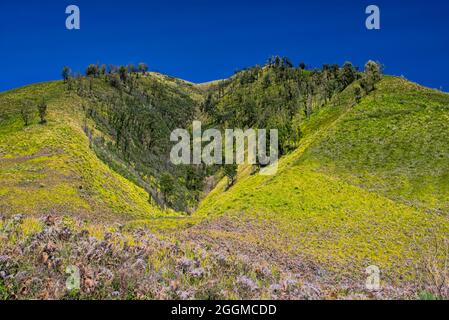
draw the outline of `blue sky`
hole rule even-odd
[[[89,63],[122,64],[147,62],[151,69],[196,82],[201,82],[228,77],[237,69],[266,62],[267,57],[275,54],[289,56],[294,63],[304,62],[313,68],[326,63],[342,63],[348,60],[361,67],[370,58],[382,62],[388,74],[402,75],[424,85],[449,91],[449,2],[444,0],[408,1],[389,0],[357,1],[340,0],[278,1],[213,0],[115,1],[74,0],[68,1],[10,1],[0,0],[0,91],[36,82],[59,79],[62,67],[67,64],[74,70],[83,71]],[[65,7],[71,4],[79,5],[81,12],[81,31],[70,31],[65,29]],[[372,3],[381,8],[381,31],[370,31],[365,28],[365,8]]]

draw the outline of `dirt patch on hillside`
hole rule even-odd
[[[0,158],[0,165],[4,165],[15,164],[42,157],[46,157],[60,154],[63,152],[61,151],[55,151],[48,148],[44,148],[31,155],[22,156],[9,158]],[[1,152],[0,156],[2,156]]]

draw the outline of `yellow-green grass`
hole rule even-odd
[[[38,215],[45,214],[78,214],[92,219],[107,220],[143,218],[161,214],[161,210],[148,203],[148,194],[141,188],[119,175],[98,159],[94,152],[89,146],[89,140],[82,130],[83,118],[82,106],[84,102],[75,94],[66,92],[63,82],[53,82],[29,86],[0,94],[0,207],[3,214],[12,214],[21,213]],[[43,125],[38,123],[37,109],[29,126],[25,127],[19,115],[20,105],[25,98],[36,104],[44,97],[48,105],[48,122]]]
[[[377,90],[358,105],[350,110],[337,126],[329,130],[325,138],[312,146],[299,160],[315,167],[317,171],[340,177],[346,182],[383,195],[394,200],[425,210],[437,212],[447,217],[449,212],[449,95],[435,90],[428,89],[399,78],[387,77],[378,84]]]
[[[204,93],[201,88],[197,87],[197,85],[185,80],[168,76],[160,73],[154,72],[148,72],[145,76],[141,76],[141,83],[147,87],[151,90],[152,86],[155,81],[164,86],[179,94],[187,95],[195,101],[202,102],[204,99]]]
[[[222,239],[238,240],[246,246],[260,246],[319,264],[342,275],[362,275],[367,266],[374,264],[396,280],[413,278],[415,264],[431,250],[431,246],[448,238],[449,224],[447,215],[448,195],[447,144],[448,95],[423,88],[400,79],[387,77],[378,86],[378,90],[354,106],[352,85],[300,126],[303,136],[298,149],[280,160],[278,173],[273,176],[251,175],[251,167],[241,166],[236,185],[227,190],[225,178],[207,197],[193,217],[181,217],[172,211],[169,215],[149,204],[146,192],[111,169],[98,159],[82,129],[84,101],[75,94],[67,92],[62,82],[38,84],[0,94],[0,211],[7,214],[22,213],[40,215],[44,213],[75,214],[102,221],[127,220],[126,227],[130,229],[145,227],[155,231],[177,231],[197,225],[191,232]],[[29,127],[24,127],[19,115],[20,102],[24,99],[32,99],[36,104],[43,95],[49,106],[48,124],[40,125],[36,115]],[[234,221],[235,230],[201,228],[203,221],[218,221],[224,216]],[[95,81],[97,88],[111,90],[102,81]],[[184,94],[191,94],[189,85],[185,83]],[[250,224],[251,230],[236,227]],[[91,232],[102,236],[93,226]],[[163,83],[173,80],[160,78]]]
[[[352,176],[365,178],[366,172],[358,169],[365,161],[355,150],[364,147],[369,152],[370,145],[367,140],[362,147],[356,143],[362,139],[367,124],[351,118],[358,112],[371,113],[376,106],[372,99],[380,100],[382,95],[397,99],[408,94],[418,98],[429,107],[441,108],[448,99],[448,95],[425,89],[400,79],[387,77],[380,83],[375,95],[365,97],[360,105],[354,107],[351,95],[353,87],[349,88],[331,102],[332,106],[323,108],[302,126],[304,136],[297,150],[280,160],[278,173],[273,176],[241,174],[237,183],[226,192],[225,181],[221,181],[215,190],[203,201],[197,214],[211,221],[219,221],[224,216],[229,217],[236,225],[250,223],[252,230],[243,229],[234,231],[215,229],[198,231],[219,239],[229,239],[239,241],[247,246],[260,246],[309,261],[348,277],[364,277],[365,268],[376,264],[392,282],[413,279],[416,275],[416,267],[425,255],[430,255],[435,246],[449,239],[449,220],[447,215],[416,206],[407,205],[405,201],[395,201],[394,193],[383,192],[382,184],[395,185],[395,176],[380,183],[369,188],[358,183]],[[354,142],[353,149],[347,146],[345,155],[339,154],[332,159],[325,147],[318,148],[328,141],[333,141],[337,149],[336,137],[345,137],[347,123],[361,126],[358,130],[354,129],[346,144]],[[342,157],[353,164],[351,173],[346,175],[335,169]],[[424,194],[428,197],[444,199],[438,190],[429,187]],[[402,168],[399,154],[392,166],[400,169],[407,174],[406,168]],[[390,130],[386,124],[379,120],[378,132]],[[444,172],[444,165],[435,160],[433,164],[440,164],[433,174]],[[416,169],[426,174],[430,168],[426,164],[418,163],[423,166]],[[438,146],[447,132],[440,132],[436,142]],[[438,252],[434,255],[443,263],[444,252]],[[377,149],[375,132],[369,132],[373,135],[372,148]],[[384,114],[378,114],[380,119],[390,117],[387,107]],[[320,159],[323,154],[328,156],[322,169]],[[428,127],[421,127],[422,135],[429,134]],[[439,116],[445,118],[449,113],[442,110]],[[413,199],[426,199],[412,194]],[[409,157],[405,151],[404,162]],[[432,176],[432,183],[439,179]],[[382,165],[378,162],[373,167]],[[408,101],[403,108],[407,109]]]

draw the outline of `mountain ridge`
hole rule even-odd
[[[161,75],[132,75],[136,80],[123,81],[121,90],[111,86],[107,78],[75,79],[71,84],[60,81],[33,85],[0,94],[0,209],[8,217],[24,213],[26,217],[26,237],[39,233],[43,228],[39,219],[41,215],[90,221],[86,227],[101,240],[112,224],[119,223],[125,232],[148,230],[162,237],[191,244],[257,266],[248,277],[261,286],[265,285],[259,273],[262,267],[272,268],[271,272],[292,277],[303,286],[315,288],[321,297],[346,297],[346,291],[368,297],[364,288],[365,268],[374,265],[382,271],[385,297],[399,296],[416,298],[421,289],[440,297],[446,294],[435,289],[435,279],[429,268],[442,275],[447,271],[443,265],[449,256],[444,250],[449,232],[448,143],[449,95],[407,81],[399,77],[384,76],[371,91],[360,97],[356,94],[362,85],[363,73],[342,89],[333,89],[329,98],[325,90],[328,82],[321,82],[327,73],[306,73],[280,66],[261,70],[256,68],[243,71],[230,80],[219,81],[208,88],[197,88],[189,83]],[[283,134],[283,151],[277,174],[263,177],[254,166],[240,165],[233,182],[219,169],[200,168],[194,173],[163,165],[156,171],[144,171],[161,162],[150,158],[126,157],[125,147],[118,144],[113,115],[121,119],[120,110],[129,110],[137,115],[144,110],[138,104],[141,94],[147,115],[161,113],[161,119],[177,115],[178,124],[190,125],[190,120],[199,116],[214,124],[224,119],[223,126],[244,127],[254,122],[262,125],[285,124],[281,119],[292,117]],[[183,186],[177,190],[184,198],[197,197],[198,208],[186,214],[168,207],[158,185],[165,169],[178,179],[192,178],[191,183],[205,177],[214,177],[213,190],[205,195],[199,187],[194,192]],[[31,98],[36,104],[44,97],[49,109],[47,124],[39,124],[35,114],[29,126],[24,126],[20,117],[21,101]],[[301,100],[299,84],[313,78],[319,89],[311,99]],[[127,132],[128,148],[141,148],[135,143],[147,143],[152,136],[140,136],[141,132]],[[129,117],[129,124],[144,125],[146,120]],[[180,102],[185,116],[180,116],[180,110],[165,101]],[[263,117],[255,110],[261,106],[267,107]],[[154,198],[158,196],[163,197],[159,204]],[[250,109],[239,108],[241,102]],[[258,99],[251,105],[252,95]],[[174,181],[183,185],[187,180]]]

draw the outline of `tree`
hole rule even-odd
[[[278,68],[281,66],[281,61],[282,61],[280,56],[276,56],[275,58],[274,56],[274,65],[277,69]]]
[[[288,58],[286,57],[281,58],[280,56],[271,56],[267,61],[267,65],[271,67],[278,68],[287,68],[288,66],[292,66],[292,64]]]
[[[360,103],[362,96],[361,88],[357,86],[357,87],[354,88],[354,94],[355,100],[357,104]]]
[[[307,94],[307,98],[305,100],[305,110],[304,108],[305,114],[307,119],[309,119],[312,113],[313,101],[313,97],[312,93],[308,93],[310,94]]]
[[[309,81],[304,81],[300,83],[300,91],[302,92],[302,96],[301,100],[304,108],[304,114],[308,119],[311,115],[313,106],[313,98],[315,91],[314,85],[311,80],[307,80]]]
[[[225,175],[228,179],[228,187],[232,186],[235,182],[237,176],[237,172],[238,166],[235,164],[231,164],[227,165],[224,165],[224,173]]]
[[[342,85],[342,88],[345,88],[357,79],[357,71],[355,67],[353,66],[351,62],[345,62],[340,72],[340,81]]]
[[[105,76],[107,73],[107,68],[105,64],[103,64],[100,68],[100,74],[101,76]]]
[[[120,66],[119,70],[119,74],[120,78],[122,81],[126,81],[128,76],[128,71],[127,67],[123,66]]]
[[[46,120],[47,110],[47,105],[44,99],[43,98],[40,104],[38,104],[38,111],[40,119],[40,123],[43,124],[44,124],[48,121]]]
[[[30,123],[32,115],[32,103],[28,100],[24,100],[22,103],[20,111],[21,116],[25,126],[28,126]]]
[[[375,89],[375,84],[381,79],[382,75],[382,69],[379,63],[369,60],[365,66],[365,71],[360,82],[361,88],[365,91],[366,95]]]
[[[321,98],[324,98],[324,102],[330,100],[334,93],[339,88],[338,77],[339,69],[338,65],[329,65],[325,64],[322,71],[320,80],[320,88]]]
[[[208,113],[212,111],[214,106],[213,96],[211,92],[209,92],[204,102],[204,103],[201,104],[201,111]]]
[[[167,203],[171,194],[173,193],[174,189],[174,181],[173,177],[169,174],[168,173],[164,173],[161,178],[160,183],[160,190],[163,195],[165,202]]]
[[[287,68],[291,68],[293,67],[293,63],[291,61],[288,57],[283,57],[282,60],[282,67]]]
[[[71,75],[71,70],[68,66],[64,66],[62,72],[62,77],[65,83],[66,82],[69,80],[69,79]]]
[[[148,73],[148,65],[144,63],[139,63],[138,68],[138,69],[141,73],[146,74],[147,71]]]
[[[381,79],[382,75],[382,68],[380,64],[376,62],[369,60],[365,66],[365,74],[369,76],[374,82],[378,82]]]
[[[87,67],[86,72],[86,76],[95,77],[99,76],[100,74],[100,68],[97,66],[99,65],[91,64]]]
[[[138,69],[136,67],[134,64],[129,64],[127,68],[128,68],[128,72],[131,73],[136,73]]]
[[[306,64],[304,62],[300,62],[299,67],[301,70],[305,70],[306,68]]]
[[[187,166],[186,171],[185,184],[186,188],[192,191],[195,190],[202,190],[204,186],[204,177],[202,169],[200,166]]]

